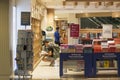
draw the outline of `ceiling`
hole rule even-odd
[[[47,8],[51,8],[55,9],[55,13],[79,13],[94,12],[114,12],[118,11],[116,12],[120,11],[120,0],[42,0],[42,1],[45,5]]]

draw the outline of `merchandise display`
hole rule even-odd
[[[33,46],[32,44],[33,48],[33,54],[34,52],[33,59],[33,69],[37,66],[40,61],[40,53],[42,50],[42,31],[40,27],[41,27],[40,23],[41,25],[40,21],[41,22],[39,19],[31,18],[32,24],[31,26],[33,34]]]
[[[68,70],[77,71],[75,70],[82,71],[80,70],[78,69],[82,69],[86,72],[84,74],[87,78],[88,76],[95,77],[98,71],[99,73],[99,70],[114,70],[118,71],[118,76],[120,75],[119,72],[120,65],[119,64],[120,43],[120,39],[118,38],[113,38],[105,39],[99,38],[97,39],[93,39],[91,43],[91,39],[81,39],[84,40],[84,44],[77,44],[73,45],[63,44],[60,46],[61,50],[61,55],[60,53],[61,57],[60,56],[62,62],[63,60],[63,64],[61,61],[60,64],[61,62],[60,69],[62,70],[63,68],[63,73],[60,70],[60,76],[62,76],[64,72],[65,74],[67,71]],[[92,68],[93,66],[93,73],[90,74],[92,75],[86,74],[90,72],[85,71],[88,69],[85,68],[88,68],[90,70],[89,68]],[[83,62],[79,64],[79,68],[76,67],[78,61],[80,60],[84,61]],[[89,67],[86,63],[87,61],[88,63],[90,59],[91,66],[90,64]],[[61,65],[62,65],[64,66],[61,67]],[[79,59],[78,57],[79,55]],[[85,58],[82,58],[83,57]],[[72,60],[74,61],[71,61]],[[83,67],[84,65],[84,68]]]
[[[16,59],[18,70],[28,70],[32,71],[33,69],[33,49],[32,45],[33,39],[33,34],[31,30],[19,30],[18,32],[18,36],[17,49],[17,53],[16,57],[17,55]]]
[[[26,67],[26,70],[30,70],[31,71],[36,67],[39,62],[40,58],[40,54],[39,54],[42,48],[42,33],[40,28],[40,24],[39,20],[32,18],[32,30],[19,30],[18,32],[18,36],[17,51],[17,58],[16,58],[18,70],[24,70]]]

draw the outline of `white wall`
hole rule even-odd
[[[17,38],[17,30],[21,29],[25,29],[25,26],[21,26],[21,12],[24,11],[30,11],[28,12],[32,11],[29,9],[31,9],[30,4],[30,0],[10,0],[9,4],[10,2],[9,9],[9,13],[10,21],[9,19],[10,31],[10,49],[12,54],[11,57],[12,59],[13,57],[12,61],[13,59],[12,65],[13,63],[12,67],[13,65],[13,71],[17,68],[15,59],[16,57],[16,52]],[[28,26],[27,25],[27,29],[30,29],[32,27]]]

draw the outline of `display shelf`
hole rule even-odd
[[[83,54],[79,53],[60,53],[60,71],[59,69],[60,73],[60,77],[63,76],[64,72],[63,71],[64,67],[63,63],[64,65],[64,61],[75,60],[80,60],[84,61],[84,73],[85,77],[92,77],[92,72],[91,74],[92,70],[92,54],[87,53]],[[69,65],[74,66],[74,65],[69,63]],[[78,64],[79,66],[80,68],[80,64]]]
[[[33,66],[35,66],[38,64],[40,57],[40,55],[42,44],[40,43],[42,39],[41,28],[41,20],[35,18],[31,18],[31,24],[32,22],[31,26],[33,33],[33,50],[34,54],[32,55],[34,55],[33,62]],[[36,67],[32,67],[34,68]]]
[[[79,38],[91,38],[89,39],[93,38],[91,39],[95,38],[99,38],[102,34],[102,29],[80,29],[79,33],[80,31],[80,35],[84,35],[86,37],[82,37],[82,36]],[[120,38],[120,30],[118,29],[112,29],[113,35],[113,39],[114,37],[115,32],[116,34],[116,36],[115,34],[116,38]]]
[[[33,39],[33,32],[30,30],[18,30],[18,34],[17,45],[17,51],[15,61],[16,59],[18,74],[17,72],[18,76],[18,77],[23,76],[23,78],[26,76],[30,76],[32,79],[32,76],[29,72],[33,71],[33,45],[32,47]]]
[[[93,55],[93,75],[95,78],[97,70],[98,69],[109,70],[114,69],[118,71],[118,73],[116,75],[120,76],[120,53],[96,53],[94,54]],[[110,68],[112,67],[106,68],[97,68],[97,63],[96,65],[97,60],[116,60],[117,62],[117,66]],[[117,67],[117,68],[116,69],[116,67]]]
[[[32,64],[33,60],[33,57],[32,59],[33,55],[33,49],[32,45],[33,39],[33,34],[31,30],[18,30],[18,35],[17,50],[17,55],[16,53],[17,57],[16,58],[18,70],[29,70],[27,71],[32,70],[33,70],[33,62]]]
[[[68,29],[68,24],[67,20],[55,20],[56,27],[59,27],[60,29],[60,33],[61,39],[60,37],[60,42],[64,44],[68,44],[68,34],[67,27]]]
[[[116,70],[118,69],[113,67],[105,68],[97,67],[98,70]]]

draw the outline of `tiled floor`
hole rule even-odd
[[[57,62],[56,66],[52,67],[49,66],[50,63],[49,62],[45,62],[41,61],[40,63],[33,72],[32,75],[33,75],[32,80],[120,80],[119,76],[118,78],[117,75],[117,71],[112,70],[114,71],[107,71],[105,72],[106,71],[102,72],[102,71],[97,74],[99,75],[95,77],[97,78],[85,78],[83,74],[85,73],[83,72],[78,73],[81,75],[77,75],[79,74],[75,72],[74,74],[74,72],[70,72],[70,70],[68,74],[66,73],[61,79],[59,76],[59,61],[59,60],[55,62]]]
[[[33,75],[33,79],[60,79],[59,74],[59,68],[57,63],[57,65],[53,67],[49,66],[50,63],[49,62],[45,62],[41,61],[40,63],[33,72],[32,75]]]

